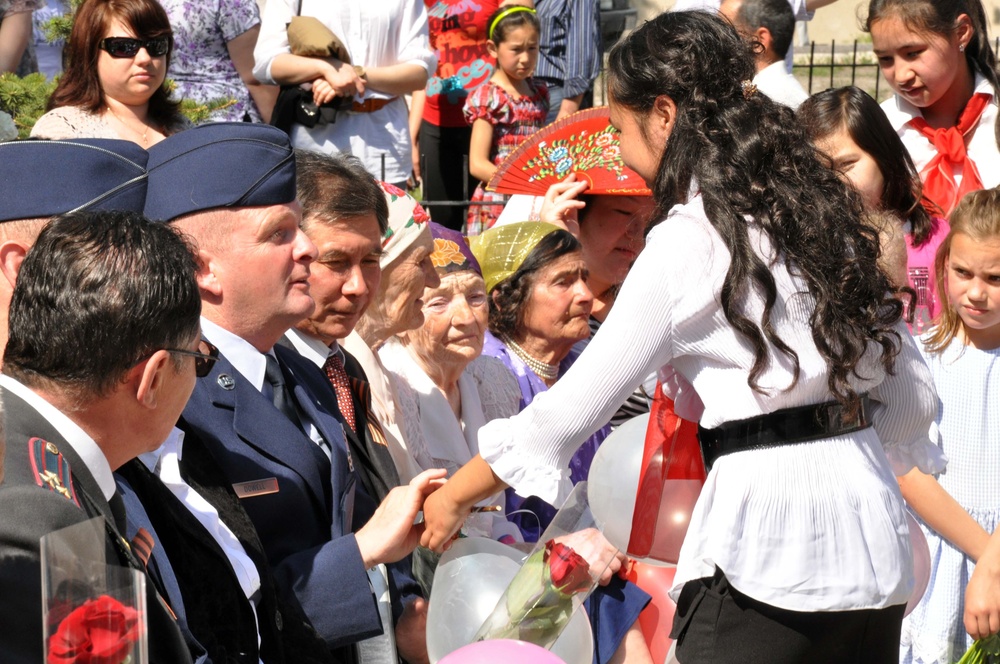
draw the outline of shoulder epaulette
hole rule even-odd
[[[38,486],[60,495],[80,507],[73,484],[71,471],[69,463],[59,451],[56,445],[35,436],[28,441],[28,457],[31,463],[35,481]]]

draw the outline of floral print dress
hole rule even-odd
[[[218,100],[233,100],[233,105],[217,110],[211,117],[211,121],[263,121],[229,54],[227,43],[260,24],[259,10],[255,0],[160,0],[168,15],[174,36],[174,45],[167,77],[176,83],[175,98],[190,98],[202,103]]]
[[[478,119],[483,119],[493,124],[493,142],[490,155],[494,165],[499,165],[528,137],[543,126],[549,109],[548,89],[543,82],[528,78],[527,82],[532,91],[531,95],[514,98],[499,85],[489,81],[472,92],[465,103],[464,112],[467,123],[471,125]],[[466,235],[473,236],[492,227],[502,210],[509,196],[485,191],[485,183],[479,183],[473,195],[472,202],[495,202],[491,205],[472,205],[469,210],[466,227]]]

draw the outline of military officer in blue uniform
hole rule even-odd
[[[0,354],[6,343],[7,315],[18,268],[35,239],[51,217],[73,211],[92,210],[123,210],[141,212],[145,201],[147,152],[131,141],[104,139],[80,139],[69,141],[18,141],[0,142]]]
[[[198,383],[178,426],[185,431],[185,446],[203,444],[225,473],[255,525],[284,596],[302,609],[333,651],[354,662],[356,643],[385,632],[377,598],[373,595],[367,569],[403,559],[415,547],[420,527],[412,525],[423,499],[443,473],[426,473],[406,487],[396,487],[378,506],[359,485],[335,399],[323,372],[291,350],[275,345],[285,332],[314,310],[307,277],[317,249],[299,228],[301,212],[296,200],[294,158],[286,135],[272,127],[247,125],[205,125],[174,135],[150,151],[150,184],[145,212],[150,218],[168,221],[195,242],[198,266],[197,278],[202,300],[202,334],[221,351],[218,364]],[[398,643],[402,658],[418,662],[427,655],[422,639],[418,644]],[[232,186],[231,170],[256,177],[254,188]],[[410,578],[406,578],[407,588],[390,588],[395,598],[417,589]],[[403,611],[395,631],[403,630],[413,614]]]

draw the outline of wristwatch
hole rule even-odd
[[[368,81],[367,74],[365,67],[358,65],[353,66],[356,75],[360,78],[366,82]]]

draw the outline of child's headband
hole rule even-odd
[[[509,15],[518,12],[529,12],[532,14],[536,14],[536,10],[532,8],[520,5],[515,5],[499,13],[490,26],[488,32],[488,40],[493,41],[493,33],[496,26],[500,21]]]

